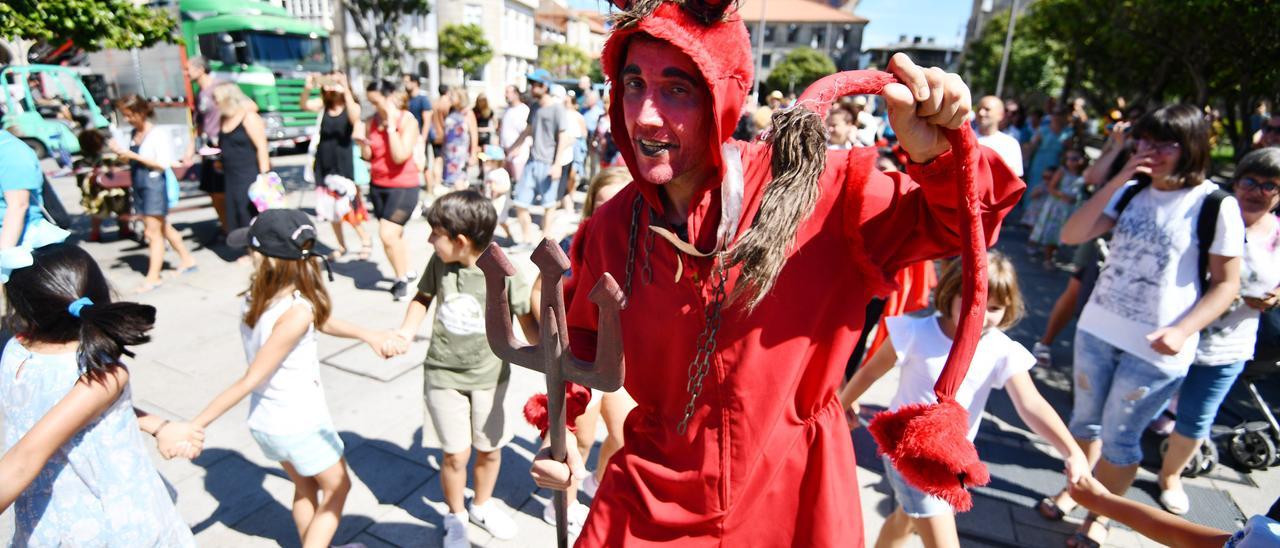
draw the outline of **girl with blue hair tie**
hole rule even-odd
[[[201,446],[204,433],[133,409],[128,369],[121,358],[134,355],[127,347],[146,343],[155,320],[155,307],[127,302],[113,302],[106,278],[88,253],[73,245],[57,243],[29,252],[29,266],[12,271],[3,291],[8,308],[3,327],[13,333],[0,358],[0,415],[5,426],[0,471],[0,513],[13,506],[16,525],[11,546],[195,546],[192,533],[175,508],[170,493],[148,455],[139,431],[153,435],[163,456],[192,456]]]

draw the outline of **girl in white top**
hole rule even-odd
[[[315,240],[315,227],[306,215],[297,210],[275,209],[262,212],[247,229],[234,230],[228,237],[229,246],[249,246],[255,269],[246,298],[241,332],[249,367],[242,378],[222,392],[191,422],[202,429],[247,396],[251,396],[248,422],[251,433],[266,456],[279,462],[295,486],[292,513],[304,548],[328,547],[337,529],[350,484],[345,462],[342,458],[343,445],[332,424],[321,384],[315,334],[317,330],[338,337],[358,339],[370,344],[380,357],[385,336],[331,317],[330,300],[311,250]]]
[[[1169,448],[1164,457],[1159,479],[1161,505],[1174,514],[1186,514],[1191,505],[1180,481],[1181,472],[1209,434],[1218,409],[1237,376],[1243,371],[1246,361],[1253,357],[1261,312],[1276,306],[1280,283],[1280,224],[1273,213],[1280,201],[1280,148],[1270,147],[1249,152],[1237,165],[1233,191],[1240,208],[1246,230],[1240,292],[1224,314],[1202,331],[1194,362],[1182,384],[1177,406],[1177,420],[1174,431],[1169,437]]]
[[[1069,427],[1086,454],[1095,462],[1097,479],[1116,495],[1123,495],[1132,484],[1142,459],[1141,434],[1148,422],[1163,409],[1194,359],[1199,332],[1222,314],[1239,293],[1241,255],[1244,250],[1244,229],[1236,199],[1228,197],[1221,202],[1213,239],[1208,249],[1208,281],[1199,280],[1197,220],[1206,198],[1217,186],[1204,179],[1209,163],[1209,128],[1201,110],[1193,106],[1181,104],[1163,107],[1140,118],[1131,131],[1138,145],[1126,166],[1076,211],[1062,228],[1061,241],[1068,245],[1080,244],[1112,231],[1109,256],[1078,322],[1074,353],[1074,403]],[[1087,544],[1105,542],[1108,520],[1091,514],[1078,529],[1076,541]],[[1055,498],[1053,508],[1041,508],[1046,517],[1059,518],[1074,505],[1065,491]],[[1124,189],[1146,179],[1150,186],[1136,193],[1121,215],[1118,204]]]
[[[955,398],[969,413],[969,440],[975,439],[988,395],[993,388],[1007,388],[1019,416],[1034,432],[1047,439],[1064,458],[1067,475],[1075,482],[1088,474],[1088,461],[1073,441],[1064,423],[1037,390],[1029,373],[1036,359],[1022,346],[1003,333],[1019,320],[1023,312],[1023,303],[1013,265],[1003,254],[991,251],[988,255],[988,300],[983,333],[964,381]],[[944,270],[934,294],[934,304],[942,313],[921,317],[899,316],[885,319],[889,337],[871,359],[852,378],[840,395],[852,428],[858,427],[858,398],[876,381],[896,366],[900,373],[899,385],[890,405],[890,411],[914,403],[936,403],[934,385],[940,376],[956,331],[956,319],[961,313],[960,289],[963,278],[959,261],[954,261]],[[877,546],[898,545],[906,541],[914,527],[927,547],[959,547],[953,509],[942,499],[927,495],[905,482],[886,458],[885,469],[898,506],[886,521],[877,540]]]

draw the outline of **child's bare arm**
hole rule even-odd
[[[392,332],[382,332],[367,328],[330,316],[326,323],[319,328],[320,332],[336,337],[360,340],[368,344],[379,357],[386,358],[394,354],[387,351],[386,345],[387,339],[397,336]]]
[[[106,371],[95,381],[84,375],[66,395],[45,414],[18,442],[0,457],[0,512],[4,512],[39,474],[53,453],[92,420],[107,410],[119,397],[128,381],[129,375],[127,369],[121,366]]]
[[[1094,512],[1118,521],[1161,544],[1183,548],[1221,548],[1232,535],[1227,532],[1193,523],[1157,508],[1145,505],[1110,493],[1104,486],[1091,476],[1085,476],[1069,486],[1072,499]]]
[[[1037,390],[1029,373],[1021,372],[1007,380],[1005,386],[1020,418],[1029,426],[1032,431],[1049,441],[1064,459],[1069,482],[1074,483],[1090,473],[1087,459],[1056,412]]]
[[[294,305],[277,320],[268,339],[258,351],[245,374],[211,401],[199,415],[190,422],[202,430],[234,406],[272,375],[302,338],[314,321],[314,316],[311,308],[301,305]]]
[[[411,342],[426,317],[433,295],[418,292],[408,306],[406,310],[404,318],[400,327],[396,330],[395,334],[403,339]]]
[[[539,323],[534,314],[531,312],[524,314],[518,315],[517,319],[519,323],[526,340],[531,344],[536,344],[540,341],[539,328]]]
[[[867,363],[860,367],[843,389],[840,395],[840,400],[844,408],[848,409],[853,404],[864,394],[867,389],[896,365],[896,352],[890,339],[886,338],[882,345]]]

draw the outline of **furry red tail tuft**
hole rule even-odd
[[[956,511],[963,512],[972,509],[972,498],[965,488],[986,485],[990,479],[988,471],[979,458],[975,447],[968,439],[968,412],[953,399],[947,399],[935,404],[915,404],[902,407],[896,411],[878,413],[869,426],[869,430],[879,446],[881,453],[889,457],[898,471],[908,483],[951,504]]]
[[[566,392],[565,397],[566,426],[572,431],[576,431],[575,422],[585,411],[591,400],[591,390],[575,383],[565,382],[565,388]],[[541,437],[545,437],[547,433],[549,420],[548,413],[548,401],[546,393],[535,393],[526,402],[523,408],[524,417],[529,424],[539,429]]]

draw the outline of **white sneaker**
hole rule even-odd
[[[467,538],[466,523],[468,518],[465,511],[459,514],[449,513],[445,515],[443,522],[443,529],[444,533],[443,544],[443,548],[470,548],[470,543]]]
[[[501,540],[510,540],[516,537],[518,530],[516,523],[495,504],[491,501],[479,505],[472,504],[469,514],[471,522],[486,530],[495,538]]]
[[[1037,341],[1033,346],[1032,353],[1036,360],[1038,366],[1045,367],[1051,367],[1052,356],[1051,349],[1049,346]]]
[[[599,486],[599,480],[596,479],[595,474],[590,472],[583,481],[580,490],[589,497],[594,498]]]
[[[590,510],[588,506],[575,501],[568,506],[568,531],[570,535],[578,535],[584,525]],[[548,503],[544,508],[543,517],[545,522],[553,526],[556,524],[554,508],[553,504]]]

